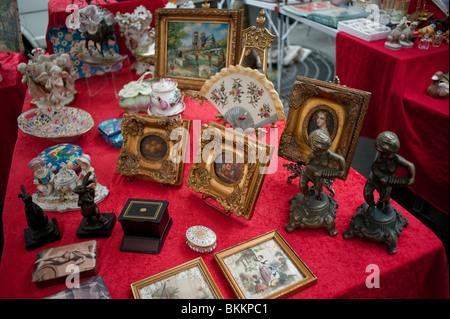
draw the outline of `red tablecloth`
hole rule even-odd
[[[107,2],[99,0],[95,3],[97,3],[114,14],[118,12],[125,13],[127,12],[132,13],[136,7],[142,5],[151,12],[154,13],[156,9],[164,7],[168,0],[136,0],[122,1],[110,0]],[[73,1],[69,0],[50,0],[48,4],[48,14],[49,16],[48,29],[57,25],[65,25],[67,18],[71,12],[66,12],[66,7]],[[129,51],[126,47],[124,37],[121,36],[117,23],[115,27],[117,43],[121,54],[129,54]],[[53,53],[52,46],[47,33],[46,37],[47,45],[47,52]],[[75,1],[73,2],[81,8],[87,5],[85,1]],[[155,19],[153,16],[151,27],[155,27]]]
[[[99,182],[109,188],[111,194],[98,205],[102,213],[114,212],[118,217],[128,198],[160,199],[169,200],[169,213],[173,220],[173,224],[160,254],[154,255],[125,252],[119,252],[123,231],[118,221],[110,238],[97,239],[98,249],[99,275],[103,277],[113,299],[132,298],[130,284],[201,256],[225,298],[235,298],[231,288],[214,259],[213,254],[201,255],[188,248],[185,243],[185,231],[193,225],[202,225],[213,229],[218,237],[217,252],[272,230],[276,228],[318,278],[317,284],[291,296],[295,299],[348,298],[448,298],[448,281],[445,248],[435,234],[418,220],[394,202],[394,206],[401,211],[411,224],[403,230],[397,246],[399,252],[395,255],[389,255],[385,244],[358,239],[345,240],[341,234],[348,228],[352,215],[363,201],[364,178],[352,169],[346,182],[337,180],[334,185],[339,206],[337,211],[336,228],[339,233],[336,237],[330,237],[325,229],[313,229],[297,230],[288,235],[283,226],[289,221],[289,199],[299,191],[297,179],[290,185],[285,181],[290,174],[282,165],[287,161],[275,155],[271,163],[278,169],[274,173],[266,176],[253,217],[250,221],[233,215],[226,216],[205,204],[200,195],[184,185],[187,179],[191,164],[185,166],[183,187],[164,187],[155,182],[138,178],[131,182],[115,172],[119,150],[107,144],[98,133],[97,127],[101,121],[112,118],[120,118],[123,112],[113,94],[111,86],[90,99],[82,81],[77,81],[76,85],[79,95],[75,106],[91,113],[97,126],[87,133],[76,143],[90,156]],[[0,298],[44,298],[66,288],[65,283],[39,289],[30,279],[38,249],[28,252],[25,247],[23,231],[26,226],[24,206],[18,196],[22,183],[29,191],[33,190],[33,171],[27,168],[27,163],[37,154],[56,143],[19,132],[3,211],[5,243],[0,270]],[[63,235],[61,240],[47,245],[43,249],[84,241],[77,238],[76,234],[81,218],[79,211],[62,213],[48,212],[49,218],[56,217]],[[201,104],[189,99],[183,118],[202,121],[194,123],[191,132],[202,123],[208,123],[215,120],[216,110],[210,103]],[[366,272],[366,266],[376,264],[380,270],[380,288],[367,288],[365,282],[370,273]],[[267,141],[276,146],[285,125],[279,122],[278,128]],[[24,111],[30,109],[28,95],[24,105]]]
[[[0,62],[2,65],[0,69],[3,80],[0,84],[1,117],[0,118],[0,135],[4,140],[2,147],[2,156],[0,156],[0,204],[3,204],[4,197],[9,174],[12,155],[17,136],[17,118],[21,112],[26,91],[26,85],[21,83],[22,75],[17,69],[18,64],[26,61],[24,54],[18,53],[9,53],[0,52]]]
[[[336,39],[336,74],[339,78],[342,85],[368,91],[372,93],[369,106],[361,132],[361,136],[374,139],[379,133],[389,130],[394,132],[399,136],[401,145],[399,153],[407,159],[416,165],[416,180],[410,189],[440,210],[448,214],[449,210],[449,139],[449,99],[433,99],[426,94],[426,89],[432,82],[431,77],[437,71],[449,72],[449,46],[444,43],[439,47],[430,46],[429,50],[419,50],[416,42],[413,48],[394,51],[384,47],[385,40],[366,42],[343,32],[339,32]]]

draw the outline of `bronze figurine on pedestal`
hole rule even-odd
[[[329,232],[332,237],[338,234],[335,228],[335,223],[336,211],[338,204],[334,197],[335,193],[331,185],[335,178],[343,178],[345,171],[345,159],[338,154],[333,152],[329,149],[331,145],[331,140],[328,134],[321,129],[317,129],[310,134],[309,139],[309,144],[312,150],[305,161],[305,165],[300,167],[300,182],[299,184],[301,192],[293,196],[290,200],[290,221],[285,226],[286,231],[290,233],[297,228],[316,228],[325,227]],[[331,194],[324,193],[324,185]],[[314,186],[308,187],[309,182],[312,182]]]
[[[415,177],[415,166],[401,156],[396,154],[400,147],[399,139],[395,133],[387,131],[380,134],[375,141],[375,146],[378,152],[378,156],[372,166],[370,175],[364,187],[364,197],[366,202],[360,205],[351,220],[349,229],[346,230],[343,235],[345,239],[350,239],[356,236],[384,242],[388,244],[388,251],[391,255],[396,253],[397,240],[401,233],[404,227],[407,227],[409,222],[400,212],[393,208],[389,198],[393,187],[397,187],[413,185]],[[399,166],[406,168],[407,172],[407,176],[399,177],[395,175]],[[379,193],[380,197],[375,204],[374,193],[375,189]]]

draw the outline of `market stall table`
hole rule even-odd
[[[4,197],[9,174],[12,154],[16,140],[17,134],[17,118],[21,112],[26,91],[26,85],[21,82],[22,76],[17,69],[17,65],[22,62],[27,63],[24,53],[10,53],[0,52],[0,61],[1,65],[0,70],[3,79],[0,83],[0,97],[2,114],[0,122],[0,134],[4,139],[2,147],[2,155],[0,158],[0,205],[3,204]]]
[[[334,184],[338,206],[336,222],[337,237],[331,237],[325,229],[299,229],[290,234],[285,231],[284,226],[289,220],[289,199],[299,192],[298,179],[289,185],[286,180],[290,174],[283,166],[287,161],[275,155],[272,159],[273,173],[266,176],[256,206],[253,217],[250,221],[232,214],[228,217],[202,202],[201,194],[196,193],[185,185],[195,152],[192,148],[195,140],[192,136],[200,129],[201,125],[216,121],[217,110],[209,103],[201,104],[188,98],[183,118],[192,120],[190,145],[182,187],[169,186],[165,187],[153,181],[137,178],[132,181],[115,172],[120,150],[109,145],[100,135],[97,128],[99,123],[107,119],[123,117],[123,110],[119,107],[111,85],[90,99],[84,81],[77,81],[76,86],[79,96],[74,106],[89,112],[95,120],[95,127],[75,143],[91,156],[91,162],[100,183],[108,187],[110,192],[107,198],[98,204],[102,213],[113,212],[118,216],[129,198],[164,200],[169,202],[168,210],[173,223],[160,253],[156,255],[119,251],[124,233],[120,223],[116,223],[110,238],[97,238],[98,254],[98,275],[102,277],[113,299],[133,298],[130,284],[199,257],[203,259],[215,282],[226,299],[235,298],[233,291],[214,259],[212,254],[276,229],[317,277],[316,284],[289,297],[293,299],[352,298],[448,298],[448,281],[445,248],[433,232],[397,204],[393,204],[409,221],[409,226],[403,230],[398,242],[396,255],[388,255],[386,245],[376,242],[365,241],[358,238],[347,240],[342,236],[358,206],[364,202],[363,196],[364,178],[351,168],[347,181],[337,180]],[[18,196],[22,184],[30,192],[34,191],[33,171],[27,168],[28,162],[43,150],[56,144],[51,141],[30,136],[19,131],[13,159],[4,208],[4,222],[5,244],[0,269],[0,298],[45,298],[67,288],[64,283],[39,289],[31,280],[35,259],[39,249],[28,252],[25,248],[23,230],[27,227],[23,204]],[[65,213],[47,212],[49,218],[56,218],[62,232],[62,239],[41,248],[45,249],[85,241],[77,238],[76,233],[82,217],[79,210]],[[213,253],[203,254],[195,252],[186,245],[185,233],[191,226],[200,225],[213,229],[217,236],[217,247]],[[380,272],[380,289],[371,289],[366,286],[367,270],[368,265],[378,265]],[[285,124],[278,122],[277,128],[268,131],[267,141],[276,147]],[[24,103],[23,111],[30,109],[28,95]]]
[[[449,187],[449,99],[433,99],[426,94],[426,89],[432,82],[431,78],[436,71],[449,72],[449,45],[444,43],[439,47],[430,46],[429,50],[421,50],[417,47],[419,40],[415,41],[413,48],[396,51],[384,47],[385,40],[368,42],[339,31],[336,41],[336,73],[342,85],[371,92],[372,94],[368,109],[361,132],[361,136],[373,139],[381,132],[389,130],[395,132],[399,137],[401,145],[399,153],[416,165],[416,179],[414,185],[409,187],[412,191],[445,213],[449,213],[449,203],[448,199]]]

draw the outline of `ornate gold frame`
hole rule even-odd
[[[236,296],[240,299],[247,299],[244,291],[242,288],[243,285],[239,283],[240,277],[233,275],[233,270],[228,267],[225,261],[226,258],[245,251],[271,240],[274,240],[281,250],[287,259],[289,259],[303,277],[301,279],[294,282],[279,290],[276,290],[272,293],[267,295],[262,299],[274,299],[286,297],[310,286],[316,283],[317,278],[291,247],[284,239],[276,229],[267,233],[221,251],[213,254],[215,259],[233,290]]]
[[[184,165],[184,159],[177,161],[173,161],[171,156],[180,156],[184,155],[183,151],[187,149],[189,141],[189,132],[191,124],[191,120],[176,119],[164,117],[159,117],[135,113],[124,113],[122,124],[123,144],[117,162],[117,168],[115,172],[126,176],[139,177],[156,181],[163,184],[171,184],[179,186],[182,184]],[[141,151],[141,146],[145,139],[152,136],[158,137],[164,141],[166,145],[166,151],[165,155],[153,159],[145,156]],[[178,140],[171,140],[171,133],[178,128],[177,134]],[[177,148],[173,148],[176,144]]]
[[[142,299],[142,294],[141,296],[140,290],[145,287],[156,283],[162,280],[166,280],[173,276],[188,270],[195,267],[199,268],[205,283],[210,289],[216,300],[217,299],[223,299],[223,296],[201,257],[195,259],[175,267],[167,270],[155,275],[141,280],[131,284],[131,288],[135,299]]]
[[[208,8],[196,9],[168,9],[160,8],[155,11],[155,23],[157,32],[156,37],[156,41],[155,52],[157,57],[155,77],[157,79],[169,77],[178,82],[178,87],[183,90],[188,90],[199,91],[204,83],[206,79],[200,78],[175,76],[171,75],[167,75],[167,67],[168,63],[167,58],[168,26],[168,22],[184,22],[207,23],[228,23],[229,27],[227,52],[226,67],[237,64],[241,50],[241,34],[243,27],[243,19],[244,9],[212,9]]]
[[[210,198],[216,201],[223,208],[224,213],[228,215],[232,213],[249,220],[253,217],[254,208],[264,181],[266,173],[270,164],[270,160],[274,150],[272,146],[223,126],[212,121],[209,125],[203,124],[201,137],[210,136],[210,139],[201,139],[195,160],[191,167],[188,179],[186,185],[196,192],[204,194],[203,198],[209,205],[219,209],[206,200]],[[241,175],[239,179],[232,183],[221,180],[215,170],[215,159],[223,154],[229,154],[233,154],[233,161],[224,163],[238,164],[241,165]],[[237,161],[238,158],[242,160]]]
[[[367,109],[371,93],[309,78],[298,76],[295,82],[290,96],[288,117],[286,125],[280,139],[278,155],[286,159],[303,165],[311,149],[308,143],[309,136],[308,127],[315,112],[326,110],[332,115],[334,130],[329,134],[332,140],[332,144],[330,150],[344,157],[346,164],[345,174],[342,179],[346,180],[358,141],[359,135]]]

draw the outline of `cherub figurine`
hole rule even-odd
[[[369,206],[370,213],[372,214],[375,207],[375,202],[373,193],[376,189],[380,196],[376,206],[386,214],[394,213],[390,200],[390,195],[393,187],[413,185],[415,177],[415,169],[414,165],[396,153],[400,147],[400,143],[396,134],[389,131],[381,133],[376,139],[375,146],[378,152],[378,156],[372,166],[370,175],[364,187],[364,197],[366,202]],[[398,166],[406,167],[408,174],[406,177],[395,177]]]
[[[28,168],[35,170],[34,177],[34,184],[37,185],[37,190],[40,195],[44,197],[47,197],[53,193],[54,187],[54,182],[55,174],[47,167],[45,162],[41,158],[37,157],[29,161]]]
[[[312,182],[317,193],[317,199],[323,200],[325,195],[323,188],[324,184],[325,181],[331,178],[342,177],[345,171],[345,159],[341,156],[328,149],[331,147],[331,140],[327,133],[321,129],[317,129],[312,132],[309,137],[309,143],[312,151],[308,156],[305,162],[305,167],[301,176],[299,185],[300,189],[304,196],[304,202],[307,203],[309,199],[309,193],[308,183]],[[330,165],[333,161],[338,164],[338,169]],[[331,187],[330,183],[325,183],[326,187]]]
[[[344,239],[350,239],[356,236],[384,242],[388,244],[388,253],[393,254],[397,252],[396,245],[403,228],[408,226],[409,222],[400,212],[392,207],[390,200],[390,195],[393,187],[410,185],[414,182],[415,176],[415,169],[414,165],[396,153],[400,147],[399,139],[394,132],[387,131],[380,134],[375,141],[375,146],[378,152],[378,156],[373,164],[371,168],[371,173],[364,187],[364,195],[365,203],[361,204],[351,219],[350,226],[343,234]],[[407,176],[401,177],[395,176],[396,172],[399,167],[404,167],[407,171]],[[375,189],[379,192],[380,197],[377,203],[375,203],[374,196]]]
[[[91,165],[91,160],[89,155],[87,154],[82,154],[82,155],[74,159],[79,164],[81,168],[81,172],[78,174],[77,181],[77,185],[81,185],[83,182],[84,177],[90,172],[90,176],[89,180],[93,182],[89,185],[89,187],[96,188],[97,179],[94,172],[94,168]]]
[[[338,154],[330,150],[332,142],[331,139],[325,131],[320,129],[315,129],[309,136],[309,144],[312,149],[305,162],[305,166],[300,167],[300,180],[299,185],[301,192],[294,195],[290,200],[290,221],[285,226],[286,231],[290,233],[297,228],[312,228],[325,227],[331,236],[337,235],[335,228],[335,223],[336,211],[338,204],[334,197],[335,193],[331,185],[335,178],[342,178],[345,173],[345,159]],[[324,193],[324,185],[331,194]],[[312,181],[313,185],[310,189],[308,184]]]

